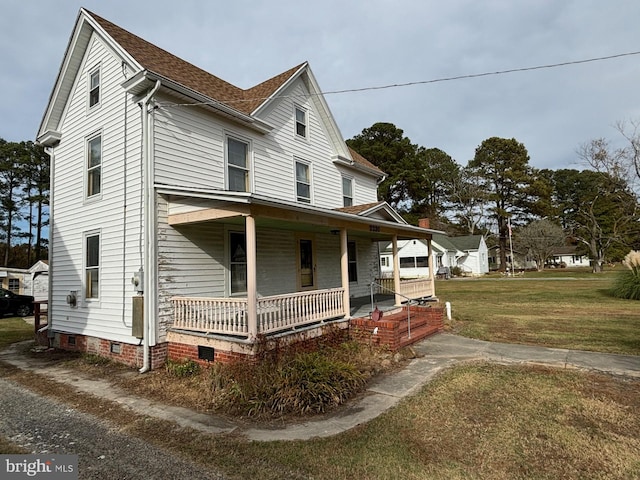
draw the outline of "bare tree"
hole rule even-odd
[[[564,246],[566,237],[561,227],[547,219],[540,219],[532,222],[520,229],[516,237],[516,243],[520,251],[524,252],[535,261],[538,271],[543,270],[546,261],[553,256],[555,250],[559,247]]]

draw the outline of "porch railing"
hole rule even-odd
[[[345,315],[343,296],[344,289],[340,288],[305,292],[265,297],[260,298],[257,303],[258,319],[258,329],[259,333],[267,334],[282,330],[339,317]]]
[[[432,296],[434,294],[433,281],[429,278],[415,278],[413,279],[401,279],[400,284],[400,289],[397,293],[403,297],[414,299]],[[389,277],[376,279],[374,282],[380,286],[380,291],[386,293],[395,291],[394,279]]]
[[[173,326],[178,329],[214,333],[227,334],[241,336],[248,336],[247,309],[247,299],[225,298],[181,297],[172,297],[174,308],[174,321]]]
[[[288,329],[292,329],[306,325],[344,316],[343,288],[330,289],[263,297],[257,300],[257,334],[267,334]],[[250,334],[249,330],[246,298],[173,297],[174,315],[173,327],[177,329],[246,337]]]

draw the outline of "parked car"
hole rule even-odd
[[[16,294],[11,291],[1,288],[0,289],[0,317],[6,314],[12,314],[18,316],[29,316],[33,311],[33,307],[34,297],[27,295],[20,295]]]

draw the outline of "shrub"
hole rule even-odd
[[[210,370],[210,387],[212,391],[213,407],[224,412],[237,415],[262,416],[301,415],[311,413],[322,413],[344,402],[363,389],[369,375],[352,358],[358,354],[352,345],[348,354],[342,346],[336,347],[325,347],[315,352],[301,352],[284,348],[277,356],[263,358],[258,362],[247,360],[240,360],[232,364],[214,364]]]
[[[627,269],[618,274],[611,291],[612,295],[618,298],[640,300],[640,251],[630,251],[625,257],[622,263]]]
[[[166,370],[170,375],[181,378],[184,378],[196,375],[200,372],[200,365],[193,360],[176,361],[168,359],[165,366]]]

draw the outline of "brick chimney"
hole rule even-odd
[[[421,218],[423,219],[419,219],[419,227],[427,229],[431,228],[430,227],[430,222],[429,218]]]

